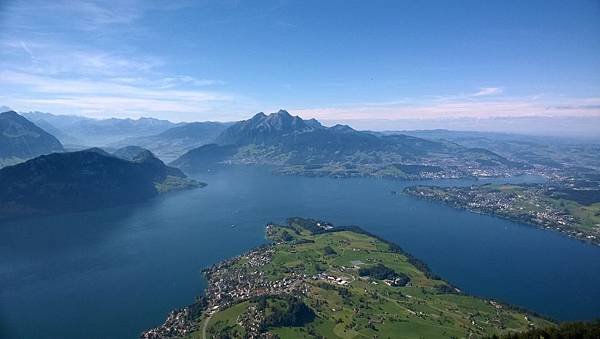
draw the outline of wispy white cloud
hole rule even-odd
[[[35,30],[38,24],[52,25],[63,20],[68,20],[70,28],[88,31],[99,29],[111,25],[129,24],[139,19],[149,7],[150,2],[139,0],[108,0],[104,1],[84,0],[55,0],[51,1],[37,0],[14,0],[6,3],[3,10],[11,15],[6,17],[12,27],[25,31]]]
[[[373,120],[416,120],[439,119],[484,119],[496,117],[510,117],[514,118],[535,116],[556,117],[574,116],[587,117],[600,117],[600,97],[569,97],[538,94],[531,96],[510,97],[502,95],[503,91],[502,87],[482,87],[477,92],[470,94],[451,94],[413,98],[404,98],[400,100],[380,102],[358,103],[353,103],[323,107],[301,108],[295,111],[307,116],[330,121]]]
[[[181,98],[195,98],[199,100],[224,100],[230,97],[226,95],[216,94],[220,92],[212,91],[185,90],[157,88],[152,86],[130,85],[124,84],[108,79],[104,80],[74,79],[56,78],[12,71],[0,71],[0,76],[3,80],[4,84],[21,85],[34,93],[55,94],[94,94],[98,95],[111,94],[118,94],[122,96],[134,95],[144,97],[162,97],[169,96]]]
[[[25,52],[29,55],[31,61],[34,62],[35,62],[36,59],[34,55],[25,42],[21,41],[20,40],[20,45]]]
[[[490,96],[494,95],[498,95],[503,93],[503,89],[502,88],[494,87],[483,87],[485,88],[480,88],[480,90],[472,95],[474,97]]]
[[[173,74],[166,63],[159,58],[137,53],[133,55],[115,52],[107,52],[93,48],[68,44],[8,39],[0,41],[0,102],[20,110],[47,110],[59,113],[70,113],[101,117],[111,116],[124,117],[135,117],[143,115],[151,115],[178,120],[194,120],[196,114],[209,111],[225,113],[223,119],[229,118],[228,114],[240,112],[256,106],[250,98],[223,90],[224,81],[201,78],[185,74]]]
[[[141,15],[141,6],[139,6],[140,1],[131,1],[123,0],[114,2],[110,1],[101,2],[100,1],[59,1],[53,4],[60,7],[59,10],[63,12],[70,10],[77,13],[80,17],[85,19],[89,23],[93,24],[92,27],[111,24],[129,23],[138,19]]]
[[[220,80],[204,79],[200,79],[187,75],[174,75],[161,78],[161,79],[156,82],[156,86],[163,88],[171,88],[182,85],[197,86],[223,85],[226,83]]]
[[[6,56],[0,63],[4,69],[16,69],[27,72],[46,75],[75,74],[89,76],[109,76],[146,73],[165,65],[164,61],[159,58],[141,55],[132,57],[114,52],[107,52],[99,49],[54,42],[29,41],[9,39],[10,40],[0,40],[0,56]]]
[[[222,112],[225,108],[237,113],[244,105],[255,106],[251,99],[238,95],[221,91],[197,89],[183,89],[172,86],[168,88],[155,85],[161,81],[144,85],[137,79],[128,84],[118,79],[105,79],[101,80],[87,79],[65,79],[13,71],[1,71],[0,76],[3,80],[3,86],[13,88],[0,96],[0,102],[22,110],[50,109],[59,112],[79,113],[94,116],[131,116],[171,114],[172,118],[187,120],[192,119],[194,113],[213,111]]]
[[[260,103],[225,88],[233,87],[218,79],[208,79],[197,69],[187,72],[173,64],[178,60],[168,59],[170,54],[151,55],[130,40],[132,32],[151,37],[153,26],[140,24],[147,11],[166,11],[197,3],[193,1],[97,0],[11,0],[0,12],[0,102],[19,110],[47,110],[59,113],[72,113],[96,116],[129,116],[152,115],[174,119],[193,120],[197,112],[210,112],[225,120],[242,118],[254,111],[265,110],[268,103]],[[527,116],[531,115],[600,116],[600,102],[593,98],[561,98],[540,94],[530,97],[507,97],[502,83],[487,83],[486,87],[465,89],[462,93],[399,99],[382,102],[329,104],[322,107],[300,107],[295,111],[303,115],[326,120],[345,119],[439,119],[462,117]],[[198,24],[203,25],[225,25],[264,18],[269,13],[259,10],[248,13],[234,14]],[[345,92],[349,86],[345,81],[327,83]],[[274,22],[279,28],[294,29],[293,24],[280,20]]]
[[[475,119],[497,117],[555,116],[577,116],[600,117],[600,98],[562,98],[551,101],[543,101],[538,98],[534,99],[527,97],[496,98],[492,100],[475,97],[470,98],[457,96],[451,99],[438,99],[430,100],[414,99],[396,103],[392,102],[379,104],[352,104],[327,107],[297,109],[296,111],[303,115],[325,120],[340,121],[374,119],[398,120],[407,119],[442,119],[471,118]]]
[[[81,114],[98,117],[135,117],[151,115],[176,120],[195,120],[204,113],[222,113],[222,119],[230,119],[231,115],[257,106],[252,100],[244,96],[229,92],[223,89],[224,81],[200,78],[184,74],[173,74],[167,71],[163,60],[149,56],[137,54],[132,56],[66,44],[16,40],[0,41],[0,56],[6,56],[0,60],[0,102],[19,110],[45,110],[61,113]]]

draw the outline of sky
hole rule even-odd
[[[367,123],[373,129],[386,129],[396,121],[484,119],[527,117],[600,118],[600,0],[550,1],[376,1],[241,1],[146,1],[140,0],[74,1],[0,0],[0,104],[21,111],[39,111],[95,117],[155,117],[174,121],[233,120],[244,119],[259,111],[272,112],[282,108],[300,116],[332,122]]]

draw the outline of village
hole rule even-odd
[[[275,280],[270,279],[261,268],[270,263],[275,251],[273,247],[267,245],[243,254],[221,262],[203,271],[208,283],[205,293],[200,302],[202,309],[195,313],[190,309],[198,304],[198,303],[171,313],[163,325],[143,333],[142,338],[180,337],[199,329],[193,319],[202,314],[209,319],[215,313],[239,302],[261,296],[292,295],[302,295],[308,292],[308,287],[304,282],[310,278],[303,274],[290,273],[281,279]],[[260,325],[262,314],[252,309],[239,319],[241,325],[247,330],[247,334],[251,337],[257,337],[260,333],[258,323]]]
[[[474,212],[494,215],[515,221],[529,224],[543,228],[554,230],[585,241],[600,244],[599,238],[600,228],[586,229],[582,228],[577,217],[570,213],[563,203],[550,200],[546,194],[545,188],[541,186],[531,186],[505,190],[492,188],[485,186],[457,187],[409,187],[404,190],[406,194],[423,199],[442,202],[456,208],[466,209]]]
[[[199,330],[196,320],[200,315],[209,319],[218,312],[238,303],[258,297],[265,296],[292,295],[297,296],[308,295],[310,288],[310,281],[342,286],[346,286],[356,279],[356,271],[363,262],[357,262],[351,267],[341,267],[336,271],[322,272],[310,276],[293,272],[287,273],[282,279],[274,279],[266,274],[264,268],[272,262],[275,251],[273,246],[265,245],[244,254],[222,261],[202,271],[208,281],[204,296],[197,303],[170,313],[165,323],[161,326],[150,330],[142,334],[142,338],[180,337]],[[237,322],[246,330],[246,336],[257,338],[261,336],[260,325],[265,315],[254,307],[250,307],[248,311],[241,315]],[[397,279],[386,279],[382,281],[389,286],[405,286]],[[329,230],[333,228],[330,223],[317,223],[316,226],[324,230]],[[273,235],[274,225],[266,225],[266,231],[269,236]],[[358,277],[362,280],[372,280],[373,285],[378,283],[368,277]],[[285,241],[279,240],[279,244]]]
[[[465,333],[485,333],[491,325],[502,327],[514,320],[528,326],[540,319],[517,317],[501,305],[482,300],[477,301],[478,314],[459,302],[443,301],[448,304],[442,315],[422,306],[428,305],[441,294],[451,294],[456,298],[469,300],[469,306],[474,300],[447,284],[432,280],[423,272],[416,270],[408,274],[398,268],[402,255],[392,250],[386,251],[384,244],[361,233],[337,230],[331,224],[314,220],[290,218],[290,226],[267,224],[266,233],[271,243],[219,263],[203,271],[208,283],[203,296],[192,305],[171,313],[163,325],[143,333],[142,338],[186,337],[195,338],[218,338],[224,335],[243,338],[278,338],[289,330],[309,334],[322,332],[321,324],[337,325],[341,331],[373,333],[380,331],[391,331],[384,326],[402,326],[413,319],[431,324],[436,329],[440,322],[454,326]],[[304,263],[321,263],[320,256],[311,256],[315,251],[324,253],[327,264],[316,270],[306,270]],[[341,255],[355,258],[342,263],[332,263]],[[384,305],[393,309],[395,313],[378,313]],[[382,258],[391,259],[390,255],[399,256],[383,265]],[[294,258],[303,258],[306,262],[297,264]],[[372,248],[381,248],[384,252],[373,252]]]

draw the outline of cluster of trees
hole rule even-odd
[[[542,329],[533,329],[525,332],[510,334],[501,337],[494,335],[491,339],[541,339],[539,338],[548,339],[593,339],[600,338],[600,319],[593,322],[577,322],[560,324],[558,327],[554,327]]]
[[[330,246],[325,246],[324,249],[324,254],[327,255],[334,255],[338,253]]]
[[[325,282],[315,282],[316,286],[325,290],[329,290],[338,292],[339,295],[343,297],[349,297],[351,294],[347,288],[339,286],[337,286],[333,284]]]
[[[315,316],[314,312],[300,299],[294,296],[288,295],[275,297],[263,296],[257,298],[257,309],[263,311],[266,316],[262,325],[266,328],[271,327],[302,326],[314,320]]]
[[[376,279],[383,280],[388,279],[392,280],[401,276],[393,270],[382,264],[379,263],[373,266],[360,268],[358,272],[360,276],[367,276]]]
[[[332,226],[331,224],[324,222],[320,222],[314,219],[308,218],[294,217],[287,220],[288,225],[293,228],[296,226],[309,231],[314,234],[324,233],[325,229],[322,226],[324,225]],[[320,224],[321,226],[319,226],[316,224]]]
[[[449,285],[445,284],[443,284],[435,286],[435,290],[440,294],[459,294],[459,292],[453,287]]]
[[[577,189],[563,188],[565,189],[560,189],[549,192],[551,196],[556,199],[562,199],[574,201],[580,204],[585,205],[590,205],[595,203],[600,202],[600,189]]]
[[[288,233],[288,232],[284,230],[281,235],[281,239],[286,242],[288,242],[294,240],[294,237]]]

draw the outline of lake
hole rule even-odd
[[[265,242],[264,225],[269,222],[282,222],[291,215],[325,219],[337,225],[354,224],[396,243],[429,265],[433,271],[470,294],[498,299],[562,320],[600,318],[600,248],[555,233],[493,217],[457,210],[439,204],[390,193],[416,183],[377,179],[341,179],[276,176],[263,169],[233,167],[194,176],[208,183],[206,188],[168,194],[141,204],[97,211],[14,221],[0,225],[0,338],[135,338],[143,330],[161,324],[169,310],[192,303],[205,286],[199,270],[223,259],[233,256]],[[532,182],[541,178],[496,179],[480,182]],[[428,183],[446,185],[469,185],[474,181],[447,180]]]

